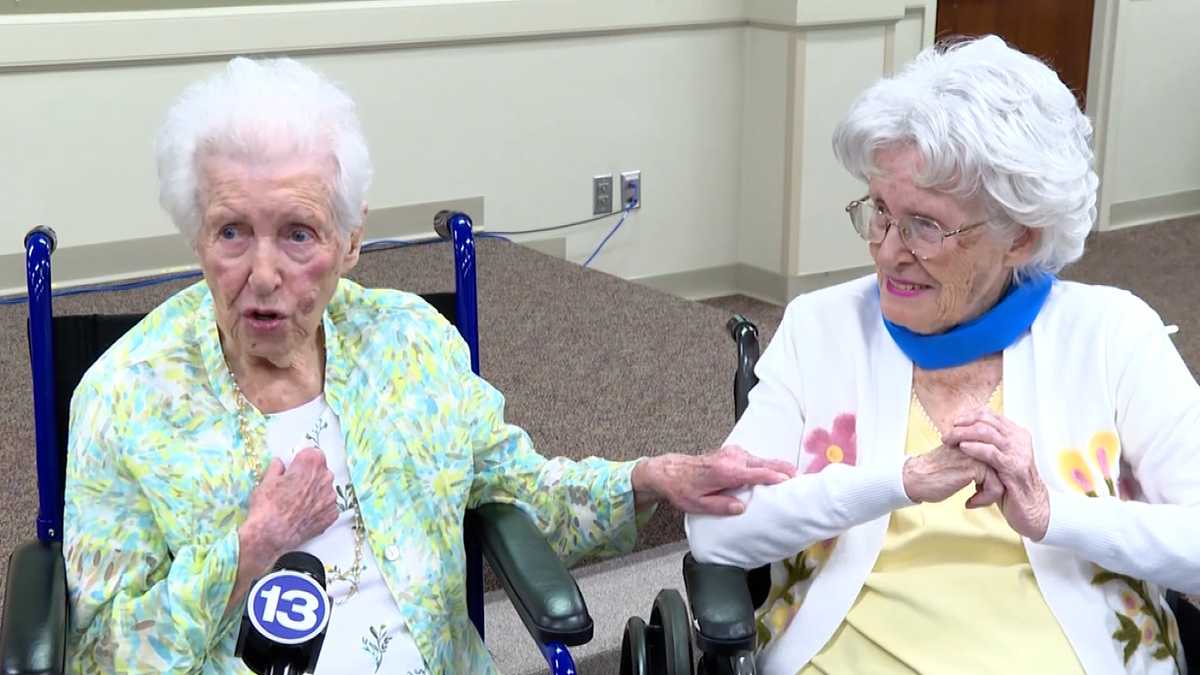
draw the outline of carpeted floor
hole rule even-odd
[[[1061,276],[1070,280],[1121,287],[1131,291],[1149,303],[1160,315],[1165,323],[1177,325],[1180,330],[1174,337],[1175,344],[1194,376],[1200,376],[1200,269],[1195,265],[1200,251],[1200,216],[1165,221],[1152,225],[1094,234],[1089,240],[1084,257],[1077,263],[1067,268]]]
[[[767,341],[783,315],[780,307],[741,296],[718,298],[702,303],[690,302],[503,242],[483,239],[478,245],[482,373],[508,397],[508,419],[526,428],[543,454],[581,457],[592,453],[617,460],[670,452],[697,452],[716,446],[727,432],[732,419],[730,383],[735,353],[723,325],[731,312],[738,311],[755,321]],[[1200,245],[1200,217],[1093,236],[1086,257],[1062,275],[1066,278],[1128,287],[1151,303],[1167,321],[1181,327],[1175,341],[1194,373],[1200,372],[1200,318],[1196,311],[1200,274],[1194,264]],[[33,537],[36,508],[29,368],[25,340],[25,305],[0,306],[0,448],[0,459],[9,477],[0,484],[0,554],[5,560],[17,542]],[[365,254],[353,277],[365,285],[397,287],[419,293],[452,288],[449,247],[441,244]],[[186,284],[178,283],[125,292],[69,297],[56,301],[56,313],[147,311]],[[639,548],[680,540],[682,534],[680,514],[664,508],[643,532]]]

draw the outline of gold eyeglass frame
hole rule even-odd
[[[928,260],[940,254],[943,250],[945,239],[964,233],[986,224],[987,220],[965,225],[949,232],[944,231],[941,224],[934,220],[923,217],[921,218],[935,225],[941,237],[937,245],[937,251],[929,255],[919,255],[910,244],[903,228],[897,229],[902,243],[909,252],[920,260]],[[899,225],[900,219],[888,213],[880,212],[876,206],[876,211],[886,219],[886,226],[879,242],[873,242],[855,226],[854,211],[865,205],[869,202],[874,203],[869,194],[849,202],[844,209],[850,219],[852,228],[858,236],[868,243],[881,243],[886,237],[891,228]],[[912,216],[907,218],[911,222]]]

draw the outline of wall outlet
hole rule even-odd
[[[640,208],[642,200],[642,184],[640,170],[630,171],[621,173],[621,209],[628,210]]]
[[[593,176],[593,215],[605,215],[613,212],[613,174]]]

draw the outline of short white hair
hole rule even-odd
[[[201,225],[202,212],[199,164],[204,157],[216,155],[251,160],[326,154],[332,161],[332,212],[342,233],[349,233],[361,226],[365,197],[374,171],[354,102],[343,90],[315,71],[289,58],[254,60],[240,57],[232,59],[222,71],[188,86],[170,108],[156,142],[160,203],[186,238],[193,243]]]
[[[1095,221],[1098,177],[1093,168],[1092,125],[1080,110],[1073,94],[1045,63],[1010,47],[997,36],[927,47],[895,77],[881,79],[858,97],[833,134],[834,153],[850,173],[865,181],[880,173],[874,158],[881,149],[898,145],[915,147],[924,162],[918,184],[967,200],[981,198],[994,231],[1012,238],[1020,225],[1042,231],[1030,263],[1015,271],[1019,277],[1056,273],[1082,255],[1085,240]]]

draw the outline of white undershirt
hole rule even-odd
[[[357,593],[347,598],[351,585],[342,575],[350,575],[355,556],[353,525],[355,512],[350,505],[348,468],[343,437],[337,417],[321,396],[296,408],[268,416],[267,444],[269,453],[289,466],[296,453],[307,447],[317,447],[324,452],[338,495],[339,516],[335,523],[322,534],[303,544],[301,550],[313,554],[325,564],[327,590],[334,604],[315,675],[332,675],[336,673],[385,673],[399,675],[428,675],[427,670],[367,543],[363,542],[362,567]]]

